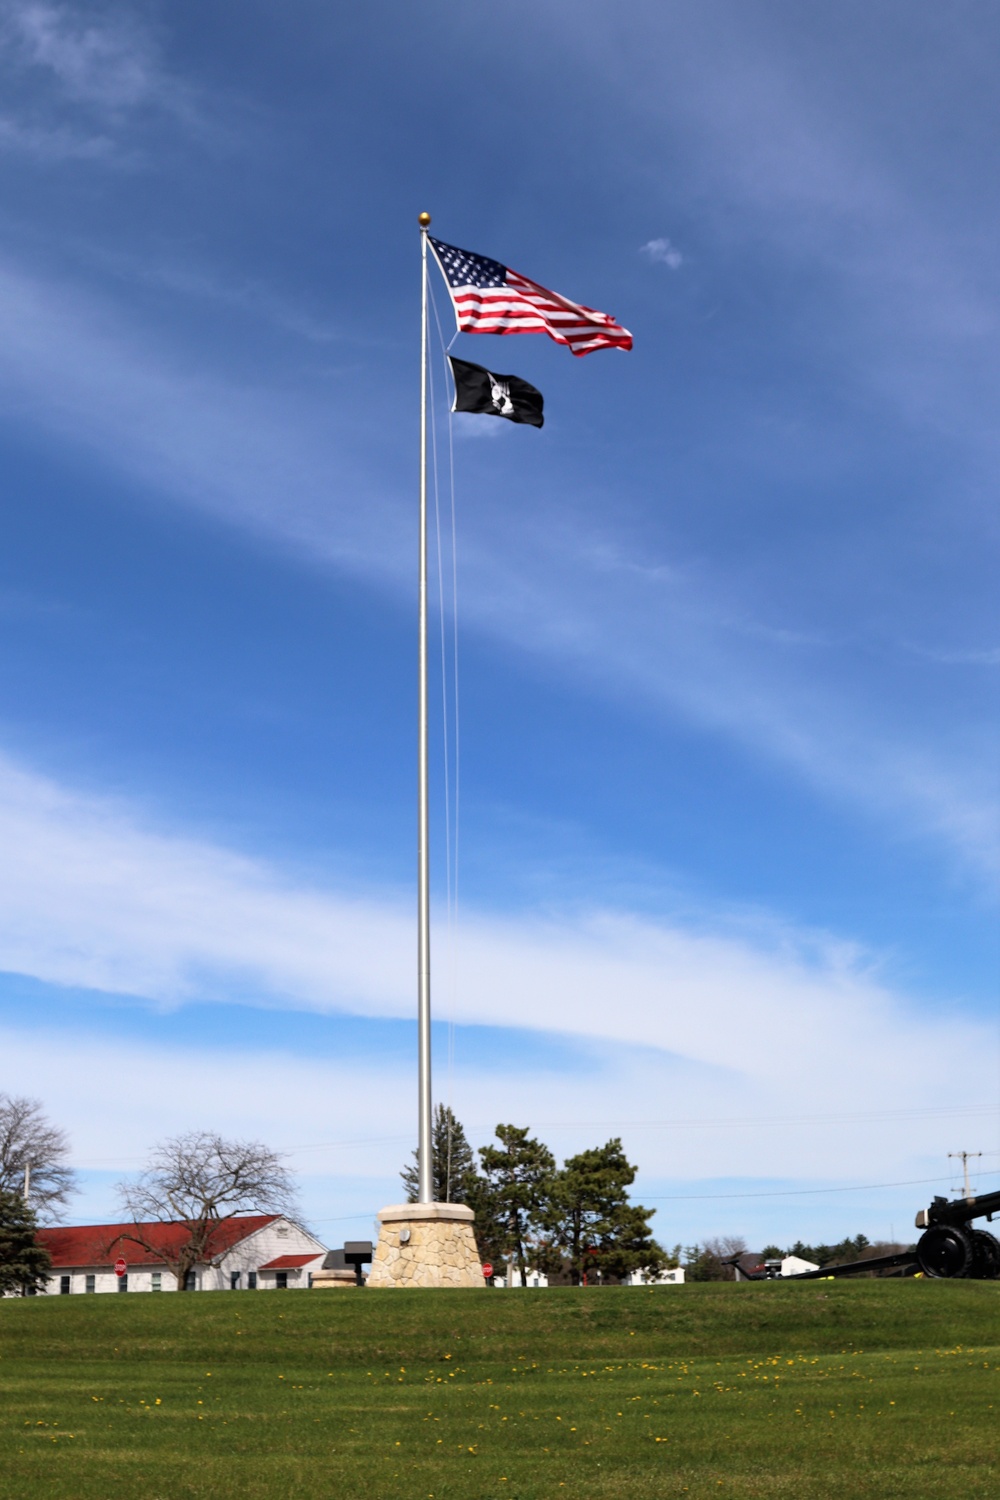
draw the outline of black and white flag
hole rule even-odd
[[[541,428],[543,424],[543,397],[540,391],[528,382],[516,376],[495,374],[483,367],[449,356],[455,387],[455,400],[451,410],[503,417],[511,421]]]

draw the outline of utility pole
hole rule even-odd
[[[29,1201],[30,1187],[30,1175],[31,1169],[30,1160],[25,1160],[23,1198],[25,1203]]]
[[[968,1160],[982,1156],[983,1152],[973,1152],[962,1151],[948,1153],[949,1158],[961,1159],[962,1164],[965,1201],[971,1202],[973,1197],[970,1184],[968,1166]]]

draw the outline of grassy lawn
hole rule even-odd
[[[865,1281],[670,1288],[470,1292],[353,1292],[101,1296],[0,1301],[0,1494],[13,1500],[202,1500],[328,1500],[342,1496],[384,1500],[546,1500],[568,1494],[604,1497],[901,1497],[912,1500],[1000,1496],[1000,1283]]]

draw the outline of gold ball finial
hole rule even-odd
[[[420,213],[418,221],[422,229],[427,229],[431,222],[431,215],[426,212]]]

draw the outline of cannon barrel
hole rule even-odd
[[[915,1265],[916,1259],[915,1248],[907,1251],[894,1253],[883,1256],[876,1256],[847,1263],[825,1265],[815,1270],[797,1273],[781,1279],[787,1280],[824,1279]]]
[[[728,1258],[724,1263],[732,1266],[739,1271],[739,1280],[818,1280],[902,1267],[915,1269],[916,1255],[915,1246],[908,1250],[846,1263],[828,1264],[811,1271],[792,1273],[786,1276],[771,1276],[764,1268],[748,1269],[740,1265],[738,1255]]]
[[[985,1217],[990,1221],[995,1213],[1000,1213],[1000,1190],[988,1194],[950,1200],[937,1195],[928,1208],[919,1212],[916,1218],[916,1227],[924,1229],[936,1224],[961,1226],[978,1217]]]

